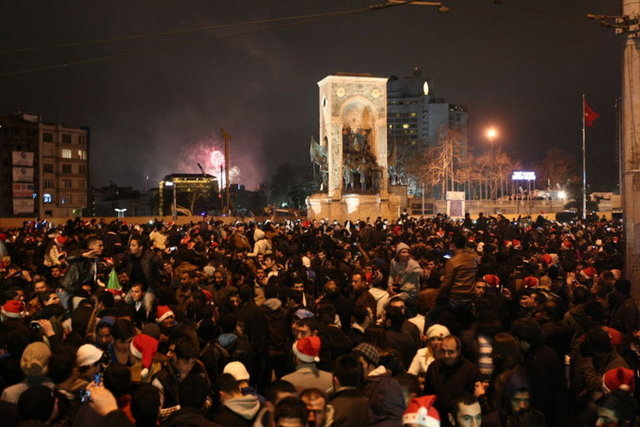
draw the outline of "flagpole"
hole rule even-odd
[[[583,213],[582,217],[586,220],[586,188],[587,184],[586,175],[586,140],[585,117],[585,95],[583,92],[582,97],[582,150],[583,180],[582,203]]]

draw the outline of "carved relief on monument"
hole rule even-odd
[[[377,154],[378,148],[375,143],[376,121],[370,106],[363,102],[357,97],[341,111],[342,136],[342,193],[373,194],[379,192],[382,176],[382,169],[377,161]]]

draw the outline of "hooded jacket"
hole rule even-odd
[[[369,421],[371,426],[402,426],[402,418],[403,414],[406,409],[406,405],[402,388],[397,380],[393,379],[384,367],[378,367],[365,379],[363,391],[364,395],[369,398]]]
[[[214,422],[218,423],[225,426],[232,426],[236,427],[245,426],[252,426],[255,419],[261,409],[261,405],[258,399],[255,395],[246,395],[244,396],[230,399],[224,402],[216,412],[212,418]]]
[[[396,250],[396,257],[391,262],[388,285],[400,284],[400,287],[398,296],[404,300],[406,304],[413,305],[417,301],[423,269],[418,262],[411,258],[405,263],[398,261],[397,255],[404,249],[410,250],[409,246],[404,243],[398,243]]]

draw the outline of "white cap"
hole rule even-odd
[[[92,365],[97,362],[101,359],[103,355],[103,351],[91,344],[85,344],[78,348],[76,355],[76,360],[79,367]]]
[[[233,361],[228,363],[223,369],[223,373],[232,375],[236,381],[247,381],[250,379],[250,375],[247,370],[245,366],[242,362],[237,361]]]

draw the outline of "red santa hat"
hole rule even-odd
[[[129,348],[132,355],[141,360],[142,367],[141,374],[143,378],[147,376],[151,367],[154,355],[155,355],[158,349],[158,340],[146,334],[139,334],[134,337]]]
[[[582,269],[580,273],[586,278],[590,278],[590,279],[595,277],[597,273],[597,271],[594,267],[590,266],[583,269]]]
[[[4,316],[8,318],[20,318],[22,313],[24,310],[24,305],[22,302],[14,300],[8,300],[2,307],[1,311]]]
[[[609,370],[603,375],[603,388],[606,394],[618,389],[625,390],[633,394],[635,387],[634,371],[623,367],[613,369]]]
[[[542,260],[548,265],[554,264],[553,263],[553,258],[548,254],[543,254],[541,257]]]
[[[538,287],[539,283],[539,279],[536,277],[532,276],[528,276],[523,279],[523,284],[525,288],[533,288]]]
[[[211,292],[206,289],[202,289],[202,291],[205,297],[207,303],[209,303],[213,301],[213,296]]]
[[[310,336],[298,340],[294,343],[292,347],[293,351],[297,358],[306,363],[319,362],[320,360],[319,355],[321,347],[321,341],[319,337],[315,336]]]
[[[441,425],[440,420],[440,415],[434,406],[437,396],[435,395],[428,395],[411,399],[403,416],[402,421],[403,425],[414,425],[422,427],[438,427]]]
[[[493,288],[498,288],[500,285],[500,279],[498,276],[491,274],[485,274],[482,279],[489,286]]]
[[[157,309],[156,319],[156,323],[160,323],[168,317],[171,316],[175,316],[171,309],[167,306],[158,306]]]
[[[571,249],[572,247],[572,242],[569,240],[564,240],[562,243],[562,247],[565,249]]]
[[[511,242],[512,244],[514,249],[520,249],[522,248],[521,243],[519,240],[515,239]]]
[[[61,235],[57,235],[54,240],[57,245],[62,246],[66,243],[67,239],[65,236]]]

